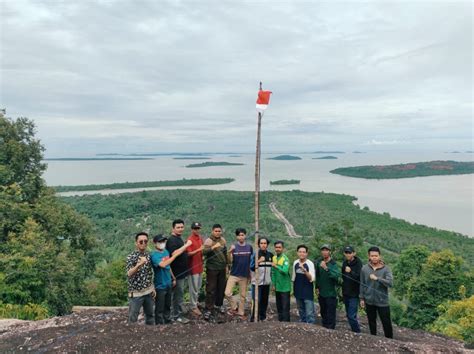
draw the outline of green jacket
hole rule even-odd
[[[229,264],[229,260],[227,254],[226,240],[222,237],[218,239],[211,235],[208,239],[205,240],[204,245],[203,253],[206,259],[206,269],[213,270],[225,270],[228,264]],[[210,248],[217,243],[218,242],[223,246],[213,250]]]
[[[314,261],[316,272],[316,287],[319,291],[319,296],[324,297],[337,297],[336,287],[341,276],[341,273],[339,267],[336,262],[332,258],[327,265],[328,269],[327,271],[322,268],[320,264],[322,260],[321,258]]]
[[[291,279],[289,270],[290,266],[288,257],[284,254],[279,255],[281,256],[274,255],[272,261],[274,263],[276,263],[276,267],[272,267],[271,276],[272,283],[275,288],[275,291],[280,292],[291,292]]]

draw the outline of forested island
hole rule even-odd
[[[289,155],[279,155],[279,156],[268,158],[268,160],[301,160],[301,157],[297,156]]]
[[[442,161],[432,161],[428,162],[422,162],[393,165],[377,165],[350,167],[339,168],[329,171],[332,173],[345,176],[369,179],[390,179],[407,178],[442,175],[448,175],[469,174],[474,173],[474,162]]]
[[[79,185],[71,186],[54,186],[53,188],[58,192],[85,191],[106,190],[141,188],[183,186],[199,186],[214,185],[225,184],[233,182],[236,179],[230,178],[216,178],[194,179],[184,179],[178,180],[153,181],[137,182],[128,182],[108,184]]]
[[[300,184],[300,180],[292,179],[290,180],[280,180],[270,181],[270,185],[289,185]]]
[[[153,160],[153,158],[149,158],[143,157],[144,158],[136,157],[132,157],[126,158],[128,157],[120,158],[115,158],[109,157],[111,158],[45,158],[44,161],[123,161],[144,160]]]
[[[322,160],[331,160],[338,159],[338,157],[334,156],[322,156],[324,157],[319,157],[313,158],[311,159]]]
[[[205,162],[201,163],[191,164],[184,166],[187,168],[199,168],[204,167],[223,166],[236,166],[245,165],[242,163],[238,163],[220,162]]]

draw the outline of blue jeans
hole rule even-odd
[[[344,302],[346,311],[346,315],[352,331],[356,333],[360,333],[361,332],[357,316],[359,303],[359,298],[357,297],[348,297],[344,296]]]
[[[300,320],[301,322],[315,324],[316,321],[315,312],[314,300],[310,299],[296,299],[297,303]]]

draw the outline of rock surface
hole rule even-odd
[[[301,324],[297,322],[283,323],[275,321],[274,315],[270,315],[266,322],[252,323],[220,314],[213,322],[207,322],[201,319],[194,319],[188,324],[174,324],[163,326],[145,326],[142,319],[138,324],[130,325],[126,323],[127,315],[126,310],[122,309],[108,310],[86,310],[66,316],[53,318],[41,321],[0,322],[0,353],[19,352],[99,352],[103,353],[174,352],[182,353],[194,351],[213,353],[283,352],[288,353],[313,352],[371,352],[470,353],[474,352],[465,348],[462,342],[426,332],[395,327],[394,332],[395,339],[387,339],[381,336],[368,335],[366,322],[362,319],[362,335],[356,335],[349,331],[345,318],[340,313],[336,330],[328,330],[318,325]]]

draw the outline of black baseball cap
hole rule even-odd
[[[327,250],[331,250],[331,248],[329,244],[323,244],[320,248],[320,250],[327,249]]]
[[[344,249],[344,253],[351,253],[355,252],[353,247],[351,246],[346,246]]]
[[[153,242],[153,243],[157,243],[165,241],[167,241],[167,237],[163,236],[165,235],[160,234],[155,236],[154,235]]]
[[[193,222],[191,225],[191,229],[200,229],[202,227],[201,223],[197,222]]]

